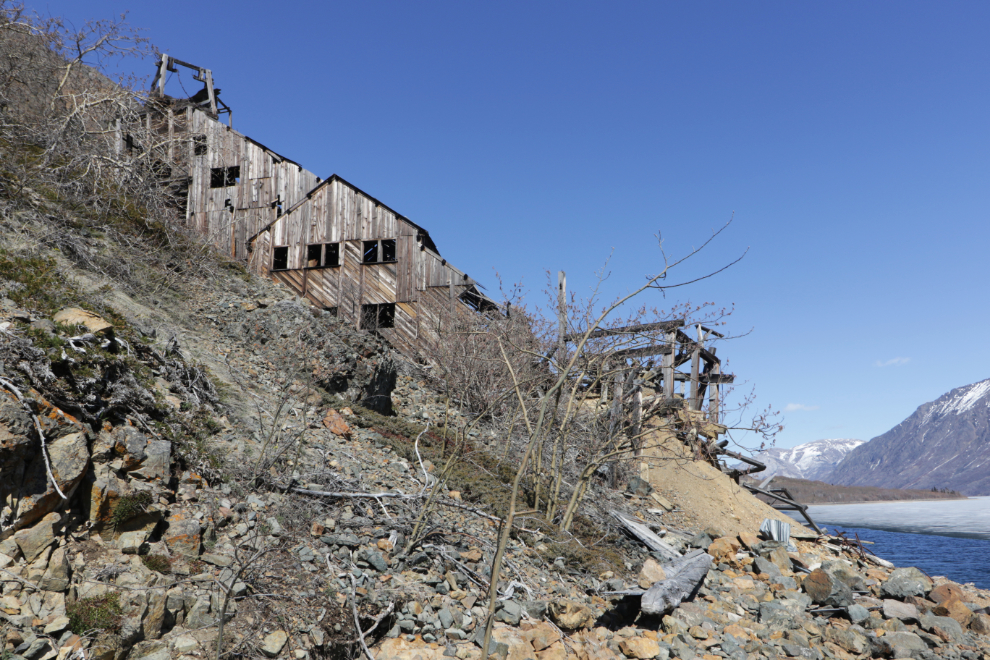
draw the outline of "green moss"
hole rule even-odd
[[[146,507],[152,503],[152,495],[144,490],[130,495],[125,495],[119,498],[113,509],[110,519],[111,523],[116,527],[136,516],[144,511]]]
[[[68,626],[72,632],[81,636],[94,630],[117,632],[121,629],[122,611],[118,593],[108,593],[104,595],[81,599],[67,606],[66,611],[70,621]]]
[[[143,564],[150,570],[163,574],[170,574],[172,561],[169,557],[162,555],[145,555],[141,558]]]

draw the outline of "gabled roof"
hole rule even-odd
[[[365,196],[377,205],[382,207],[392,213],[401,220],[416,228],[423,244],[429,249],[439,256],[436,246],[427,230],[367,193],[334,173],[330,178],[322,181],[306,194],[305,198],[301,200],[285,211],[283,215],[266,225],[253,235],[248,238],[249,242],[268,229],[283,217],[287,216],[307,202],[312,196],[317,191],[322,187],[337,181],[349,187],[358,193]]]

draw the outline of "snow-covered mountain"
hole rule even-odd
[[[941,488],[956,490],[968,495],[990,495],[990,378],[973,384],[954,389],[936,400],[922,405],[909,417],[893,429],[850,452],[823,480],[838,484],[920,489]]]
[[[753,458],[767,464],[767,471],[753,475],[763,480],[772,475],[814,480],[819,480],[826,475],[851,451],[865,442],[861,440],[851,439],[825,439],[799,445],[790,449],[774,448],[761,452]]]

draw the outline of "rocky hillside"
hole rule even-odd
[[[692,451],[666,463],[663,496],[619,468],[615,489],[606,478],[589,481],[571,528],[563,531],[525,482],[515,519],[508,521],[513,481],[528,437],[522,420],[461,408],[432,365],[399,354],[375,334],[363,332],[191,240],[181,230],[167,165],[137,148],[126,160],[100,149],[107,117],[87,117],[60,96],[75,85],[50,84],[67,54],[21,58],[24,49],[57,47],[50,22],[23,33],[24,18],[0,8],[0,169],[0,657],[4,660],[152,660],[208,658],[459,660],[592,660],[915,657],[978,660],[990,643],[990,594],[892,565],[838,539],[793,537],[794,546],[760,537],[739,503],[712,493],[749,497]],[[687,554],[703,570],[658,613],[644,612],[643,589],[665,593],[683,577],[678,568]],[[15,101],[18,80],[35,80],[31,94],[56,93],[35,116]],[[702,485],[689,493],[679,475],[697,464]],[[494,625],[493,643],[482,652],[487,624]],[[129,103],[85,105],[128,111]]]
[[[767,465],[765,476],[775,475],[800,479],[816,480],[832,472],[833,468],[851,451],[865,441],[850,439],[825,439],[806,443],[789,449],[773,448],[759,453],[753,457]]]
[[[910,416],[894,428],[852,451],[823,480],[838,484],[874,486],[889,488],[937,489],[955,490],[967,495],[990,495],[990,379],[952,390],[934,401],[922,405]]]

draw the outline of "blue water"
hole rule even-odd
[[[925,534],[894,532],[874,529],[827,525],[829,532],[845,531],[848,538],[854,538],[857,532],[861,540],[875,542],[866,547],[878,556],[892,562],[899,567],[915,566],[931,576],[941,575],[961,584],[973,583],[979,588],[990,589],[990,540]]]
[[[842,505],[813,505],[807,510],[817,523],[829,527],[831,531],[846,530],[851,538],[857,531],[861,539],[875,542],[870,548],[877,555],[899,566],[915,566],[931,575],[941,575],[963,584],[970,582],[981,588],[990,589],[990,496],[959,500],[882,502]]]

